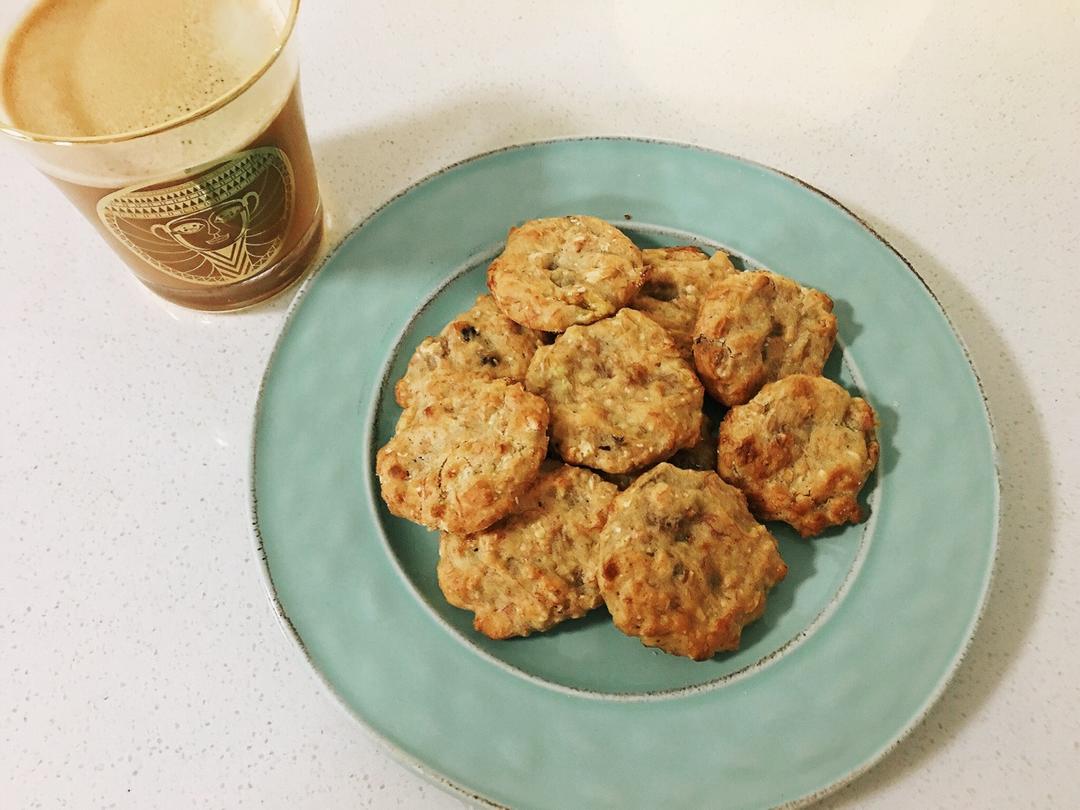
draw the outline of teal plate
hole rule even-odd
[[[962,346],[929,290],[900,256],[838,203],[791,177],[729,156],[682,145],[627,139],[585,139],[513,147],[465,161],[424,180],[389,202],[362,224],[299,293],[265,375],[253,430],[252,517],[276,607],[315,669],[345,705],[400,756],[430,778],[477,800],[518,807],[766,807],[812,800],[870,767],[921,719],[942,690],[967,647],[987,592],[996,546],[998,489],[992,433],[977,380]],[[642,246],[688,243],[728,250],[742,267],[764,266],[830,293],[836,302],[841,337],[825,373],[873,402],[881,418],[882,461],[864,493],[869,520],[805,542],[780,525],[772,526],[791,571],[738,651],[699,664],[651,650],[616,631],[602,610],[537,637],[494,643],[471,630],[471,614],[448,606],[436,587],[436,535],[388,514],[378,496],[373,453],[391,434],[399,412],[391,391],[415,345],[471,304],[509,226],[532,217],[584,212],[614,221]]]

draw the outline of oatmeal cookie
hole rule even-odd
[[[672,455],[678,449],[693,446],[699,438],[704,389],[663,328],[637,310],[622,309],[613,317],[588,326],[571,327],[551,345],[541,347],[535,354],[525,379],[528,390],[543,397],[550,408],[552,441],[558,454],[566,461],[616,473],[635,470]]]
[[[694,328],[703,295],[719,280],[737,272],[726,253],[719,250],[711,257],[692,245],[642,250],[642,254],[648,279],[628,306],[646,314],[669,332],[679,350],[688,361],[693,363],[693,346]]]
[[[626,634],[639,637],[644,644],[698,660],[706,660],[721,650],[737,650],[743,627],[764,613],[767,592],[788,573],[772,535],[750,515],[744,496],[712,472],[685,471],[664,463],[638,478],[632,486],[617,496],[600,539],[599,589],[617,627]]]
[[[475,612],[474,629],[496,640],[542,632],[567,619],[577,618],[602,604],[595,577],[597,539],[617,489],[589,470],[549,461],[530,490],[522,496],[514,512],[483,531],[470,534],[445,533],[441,535],[437,573],[439,585],[449,604]]]
[[[697,443],[691,447],[679,450],[666,461],[677,468],[688,470],[711,471],[716,469],[717,443],[716,424],[704,413]],[[626,489],[640,476],[652,468],[647,468],[625,473],[599,473],[603,479],[613,484],[621,491]]]
[[[732,408],[722,421],[719,434],[718,471],[724,479],[742,490],[759,519],[785,521],[805,537],[816,535],[828,527],[862,520],[856,497],[879,459],[879,444],[876,438],[877,417],[869,404],[826,378],[808,375],[792,375],[765,386],[748,404]]]
[[[405,374],[395,387],[395,399],[404,408],[411,402],[417,389],[426,385],[431,379],[445,375],[470,374],[490,379],[502,378],[522,382],[533,354],[542,342],[540,333],[516,323],[502,314],[491,295],[482,295],[477,298],[473,307],[457,316],[436,336],[427,338],[418,346],[410,360]]]
[[[693,349],[695,366],[708,392],[723,404],[732,405],[744,404],[766,383],[795,373],[820,374],[833,347],[837,331],[832,300],[822,292],[801,286],[788,278],[764,271],[742,272],[725,278],[711,288],[702,301],[696,324]]]
[[[376,469],[384,501],[392,513],[434,529],[466,533],[481,530],[508,514],[536,478],[547,449],[548,408],[542,399],[526,392],[519,383],[467,376],[443,378],[420,390],[399,419],[394,437],[377,452]]]
[[[503,312],[516,322],[537,330],[560,332],[575,324],[588,324],[610,315],[630,301],[645,281],[645,272],[640,250],[620,231],[603,220],[588,216],[566,216],[555,218],[533,220],[510,230],[504,251],[489,266],[487,274],[488,286]]]

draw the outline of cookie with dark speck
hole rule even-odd
[[[575,324],[589,324],[611,315],[630,301],[645,281],[645,270],[640,251],[626,235],[605,221],[591,216],[578,215],[532,220],[510,230],[504,251],[490,265],[487,272],[488,287],[503,312],[516,322],[537,330],[560,332]]]
[[[729,275],[713,286],[703,299],[695,326],[693,350],[695,367],[706,389],[715,399],[729,406],[746,403],[767,383],[795,373],[820,374],[835,342],[837,327],[832,300],[820,291],[802,286],[788,278],[764,270]]]
[[[601,594],[617,628],[648,646],[697,660],[707,660],[719,651],[738,649],[743,628],[764,613],[768,591],[788,573],[773,536],[749,513],[744,496],[713,472],[680,470],[664,462],[643,475],[616,497],[600,540],[600,565],[598,579]]]
[[[572,326],[549,346],[541,347],[535,354],[525,379],[528,390],[546,399],[551,415],[551,437],[555,450],[563,460],[612,473],[622,473],[643,468],[699,441],[704,390],[689,365],[680,355],[666,331],[647,316],[625,308],[612,317],[588,326]]]
[[[439,585],[449,604],[475,612],[474,629],[496,640],[544,631],[565,620],[577,618],[602,604],[596,581],[598,537],[617,489],[589,470],[549,461],[532,487],[524,494],[513,512],[485,530],[470,534],[443,533],[440,540],[440,557],[437,570]]]
[[[482,530],[511,512],[536,478],[547,450],[548,409],[543,399],[506,380],[487,380],[466,375],[460,378],[447,377],[420,390],[399,419],[394,436],[377,452],[376,465],[382,496],[390,512],[433,529],[466,533]]]
[[[543,341],[539,332],[520,325],[503,314],[491,296],[483,295],[477,298],[473,307],[457,316],[436,336],[427,338],[418,346],[410,360],[405,374],[395,386],[395,398],[403,408],[409,404],[417,391],[438,377],[467,374],[489,379],[503,378],[522,383],[533,355]]]
[[[711,258],[696,246],[679,246],[642,250],[648,279],[629,305],[647,315],[668,331],[679,350],[689,362],[693,362],[693,344],[694,328],[701,302],[708,290],[720,280],[737,272],[726,253],[717,250]]]
[[[815,535],[831,526],[858,522],[863,518],[856,498],[878,461],[880,449],[876,435],[877,417],[872,407],[864,399],[851,396],[844,388],[826,378],[808,375],[792,375],[765,386],[749,403],[732,408],[722,421],[719,434],[718,469],[720,476],[746,493],[751,507],[760,519],[785,521],[805,537]]]

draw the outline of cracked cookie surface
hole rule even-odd
[[[480,295],[472,307],[454,318],[437,336],[429,337],[420,343],[410,360],[405,374],[395,386],[395,399],[403,408],[413,400],[416,391],[428,385],[433,379],[447,375],[468,374],[490,379],[504,378],[522,383],[533,354],[542,343],[541,333],[519,324],[504,315],[490,295]]]
[[[878,461],[880,450],[876,436],[877,416],[869,404],[826,378],[806,375],[792,375],[765,386],[749,403],[731,409],[720,425],[717,468],[722,478],[743,490],[759,519],[785,521],[805,537],[815,535],[831,526],[859,522],[863,517],[856,497]]]
[[[698,440],[693,446],[679,450],[666,460],[670,465],[686,470],[715,471],[717,454],[717,425],[708,415],[703,413]],[[613,484],[621,491],[626,489],[641,475],[647,472],[651,468],[645,468],[625,473],[600,473],[601,477]]]
[[[616,497],[600,539],[599,589],[617,627],[628,635],[639,637],[644,644],[697,660],[707,660],[719,651],[738,649],[743,627],[763,614],[768,591],[788,573],[772,535],[750,515],[744,496],[713,472],[683,471],[663,462],[642,476]]]
[[[695,367],[709,394],[727,406],[746,403],[764,384],[795,373],[820,374],[835,342],[837,327],[832,300],[820,291],[802,286],[788,278],[765,271],[747,271],[724,278],[711,288],[702,301],[695,327],[693,350]]]
[[[444,378],[421,390],[400,416],[394,436],[376,453],[376,469],[383,499],[392,513],[434,529],[466,533],[481,530],[508,514],[536,478],[547,449],[548,408],[542,398],[527,393],[519,383],[465,376]]]
[[[526,377],[527,389],[545,398],[551,414],[551,437],[554,448],[565,461],[615,473],[632,471],[669,457],[679,449],[691,447],[699,440],[704,393],[701,384],[664,329],[640,312],[625,308],[612,317],[588,326],[571,327],[550,346],[543,346],[535,353]]]
[[[646,314],[669,332],[681,354],[692,364],[694,327],[703,297],[716,282],[737,272],[726,253],[718,249],[711,258],[696,246],[678,246],[643,250],[642,254],[648,279],[628,306]]]
[[[503,312],[514,321],[537,330],[560,332],[575,324],[588,324],[610,315],[630,301],[645,281],[645,271],[640,250],[618,229],[598,218],[581,215],[532,220],[510,230],[504,251],[490,264],[487,273],[488,287]]]
[[[567,619],[578,618],[602,603],[595,578],[597,541],[617,489],[591,471],[549,460],[530,489],[522,496],[514,512],[482,531],[470,534],[444,533],[440,539],[440,557],[437,570],[440,589],[450,604],[475,612],[474,629],[496,640],[542,632]]]

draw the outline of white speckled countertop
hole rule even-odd
[[[937,294],[970,348],[989,398],[1000,447],[1003,487],[1000,557],[990,601],[969,654],[928,719],[881,764],[822,803],[827,807],[1080,807],[1080,518],[1080,343],[1073,313],[1080,298],[1080,72],[1078,11],[1064,3],[904,3],[750,11],[751,4],[712,4],[713,11],[612,3],[445,4],[308,2],[301,17],[305,101],[334,243],[388,196],[445,164],[504,144],[568,135],[629,134],[692,142],[745,156],[804,178],[852,208],[907,256]],[[161,303],[144,290],[58,193],[9,150],[0,155],[0,266],[5,280],[0,313],[0,808],[461,807],[461,803],[399,765],[329,696],[278,626],[263,587],[249,532],[244,475],[256,388],[289,297],[236,316],[201,315]]]

